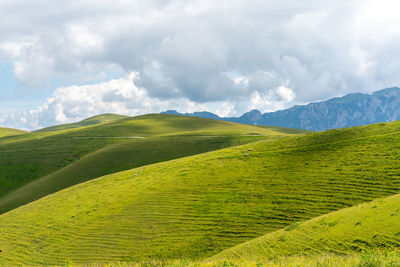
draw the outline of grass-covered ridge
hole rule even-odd
[[[46,132],[64,130],[78,128],[86,126],[94,125],[104,123],[116,121],[126,118],[128,118],[128,116],[121,115],[117,114],[101,114],[103,115],[99,115],[91,117],[75,123],[71,123],[52,126],[36,130],[36,132]]]
[[[284,136],[289,129],[273,128],[269,129],[199,118],[193,118],[170,115],[147,115],[130,118],[124,118],[78,128],[55,131],[29,133],[17,136],[0,138],[0,213],[30,202],[46,195],[75,184],[108,174],[149,164],[242,144],[263,139]],[[116,116],[104,115],[88,119],[89,121],[102,119],[103,121]]]
[[[362,204],[330,213],[304,222],[298,222],[283,229],[252,240],[229,249],[211,258],[210,261],[231,260],[242,260],[263,261],[281,257],[285,257],[295,255],[310,255],[331,253],[340,254],[352,254],[356,252],[379,250],[385,248],[390,252],[399,249],[400,245],[400,194],[380,199],[371,202]]]
[[[2,137],[9,136],[13,136],[26,133],[25,131],[16,129],[8,128],[4,127],[0,127],[0,138]]]
[[[259,142],[142,167],[110,175],[71,187],[9,212],[0,216],[0,247],[3,251],[0,264],[15,263],[46,264],[61,263],[67,258],[79,263],[88,262],[135,261],[145,257],[154,258],[204,259],[235,245],[283,228],[297,221],[304,221],[329,212],[385,196],[397,193],[400,187],[400,171],[397,164],[400,154],[400,122],[336,130]],[[202,132],[212,132],[209,128]]]

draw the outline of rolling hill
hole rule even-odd
[[[0,138],[0,213],[4,212],[62,189],[103,175],[153,163],[196,154],[237,145],[268,138],[275,138],[302,131],[280,128],[263,128],[199,118],[155,114],[115,120],[116,115],[104,115],[95,117],[85,121],[104,121],[103,123],[76,128],[66,129],[72,125],[58,126],[64,130],[36,132],[10,138]]]
[[[299,222],[289,226],[284,229],[274,232],[265,235],[229,249],[211,258],[210,261],[248,259],[246,260],[262,261],[283,256],[304,255],[312,255],[328,253],[343,254],[349,254],[362,251],[383,248],[389,248],[389,250],[394,250],[400,246],[400,225],[399,221],[400,211],[400,194],[388,197],[379,199],[372,202],[366,203],[337,211],[303,222]]]
[[[62,264],[67,258],[79,263],[119,261],[133,261],[145,258],[176,259],[203,259],[246,241],[281,229],[300,221],[305,221],[324,214],[364,202],[398,193],[400,186],[400,170],[398,163],[400,156],[400,122],[381,124],[271,139],[145,166],[109,175],[70,187],[10,211],[0,216],[0,247],[3,251],[0,260],[0,264],[18,263],[31,264]],[[214,130],[204,126],[200,131],[211,134]],[[86,136],[99,136],[92,131]]]
[[[52,126],[36,130],[36,132],[46,132],[63,130],[70,129],[78,128],[86,126],[95,125],[97,124],[111,122],[119,120],[126,118],[128,118],[128,116],[121,115],[117,114],[103,114],[97,116],[91,117],[75,123],[64,124]]]
[[[0,127],[0,138],[3,137],[9,136],[13,136],[21,134],[26,133],[25,131],[21,130],[14,129],[10,128]]]

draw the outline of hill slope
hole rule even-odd
[[[251,239],[283,228],[297,221],[303,221],[336,210],[380,197],[398,193],[400,186],[400,169],[397,162],[400,157],[400,122],[337,130],[259,142],[147,166],[110,175],[71,187],[11,211],[0,216],[0,247],[3,251],[0,264],[15,263],[46,264],[61,263],[67,258],[79,262],[135,260],[145,257],[174,258],[187,258],[192,259],[209,257],[223,250]]]
[[[69,186],[107,174],[153,163],[228,147],[268,138],[283,136],[291,129],[273,128],[269,129],[199,118],[193,118],[165,115],[146,115],[96,125],[58,131],[29,133],[20,137],[0,139],[0,212],[4,212]]]
[[[22,130],[19,130],[10,128],[0,127],[0,138],[2,137],[18,135],[21,134],[26,133],[28,133]]]
[[[263,260],[281,256],[297,255],[318,254],[330,252],[343,254],[352,253],[368,249],[400,247],[400,194],[384,198],[327,214],[310,220],[305,222],[295,224],[281,230],[266,235],[229,249],[211,258],[210,260],[234,259]]]
[[[363,94],[359,93],[346,95],[342,97],[337,97],[324,101],[312,103],[305,105],[299,105],[286,109],[262,114],[259,110],[253,110],[246,113],[239,117],[230,117],[222,118],[213,113],[205,112],[198,112],[181,114],[173,110],[166,111],[165,114],[177,114],[189,116],[203,117],[223,120],[247,124],[262,125],[269,125],[317,131],[339,128],[364,125],[381,122],[391,122],[400,119],[400,88],[396,87],[381,90],[371,94]]]
[[[97,124],[110,122],[120,120],[126,118],[128,118],[128,116],[121,115],[117,114],[103,114],[97,116],[91,117],[83,120],[79,122],[73,123],[64,124],[52,126],[36,130],[36,132],[46,132],[63,130],[70,129],[78,128],[86,126],[95,125]]]

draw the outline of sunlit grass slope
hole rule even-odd
[[[10,128],[0,127],[0,138],[3,137],[8,136],[12,136],[22,134],[27,132],[24,131]]]
[[[171,267],[264,267],[262,266],[271,267],[379,267],[395,267],[400,266],[400,251],[391,249],[380,249],[376,250],[369,250],[357,253],[353,253],[349,255],[345,254],[326,253],[309,255],[276,257],[272,259],[265,259],[258,261],[241,258],[237,259],[206,261],[192,261],[183,259],[175,260],[161,260],[153,259],[136,262],[103,262],[91,263],[90,266],[115,267]],[[82,267],[87,265],[81,264],[77,264],[72,261],[66,261],[66,266],[71,267]]]
[[[248,260],[261,261],[284,256],[332,253],[343,254],[350,254],[361,251],[387,248],[389,252],[400,247],[400,194],[380,199],[371,202],[344,209],[303,222],[299,222],[283,229],[252,240],[229,249],[211,258],[211,261],[216,260]]]
[[[165,115],[145,115],[96,125],[58,131],[31,133],[9,138],[0,138],[0,212],[6,211],[44,196],[69,186],[107,174],[153,163],[246,143],[263,139],[286,135],[287,129],[274,128],[269,129],[199,118]]]
[[[79,160],[73,159],[75,161],[67,166],[48,175],[39,178],[18,188],[0,199],[0,213],[7,211],[45,196],[65,188],[100,176],[149,164],[201,153],[209,151],[247,143],[258,140],[255,137],[235,136],[230,137],[226,136],[210,136],[212,137],[203,136],[199,137],[195,136],[179,136],[175,137],[158,137],[142,139],[130,139],[120,143],[109,145],[85,156]]]
[[[91,117],[81,121],[75,123],[71,123],[52,126],[40,129],[35,132],[43,132],[56,131],[70,129],[78,128],[97,124],[110,122],[120,120],[126,118],[128,118],[128,116],[121,115],[117,114],[104,114],[92,117]]]
[[[297,221],[304,221],[329,212],[396,193],[400,187],[400,171],[398,162],[400,157],[400,122],[322,132],[259,142],[142,167],[110,175],[71,187],[9,212],[0,216],[0,247],[3,251],[0,260],[0,264],[13,263],[61,263],[67,258],[76,262],[133,261],[143,258],[204,259],[235,245],[283,228]]]

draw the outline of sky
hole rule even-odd
[[[400,1],[391,0],[316,1],[280,0],[203,0],[199,1],[181,0],[77,0],[62,1],[54,0],[1,0],[0,5],[0,126],[31,130],[51,125],[72,122],[103,113],[117,113],[131,116],[174,109],[180,112],[210,111],[222,116],[238,116],[253,109],[268,112],[355,92],[368,93],[381,89],[400,85],[400,15]]]

